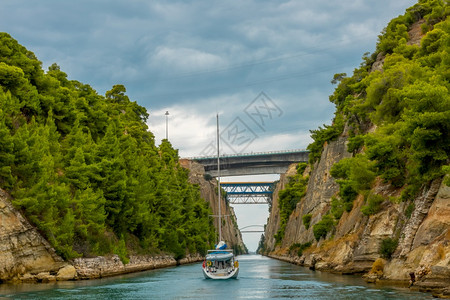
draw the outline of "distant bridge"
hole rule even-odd
[[[257,229],[249,230],[243,230],[245,229],[255,227],[262,228],[266,227],[263,225],[248,225],[250,226],[246,226],[239,229],[241,233],[262,233],[266,232],[262,229],[256,230]]]
[[[290,164],[308,161],[309,150],[287,150],[285,151],[261,152],[220,156],[220,175],[225,177],[228,176],[254,175],[267,174],[281,174],[286,172]],[[218,177],[217,170],[217,157],[195,157],[187,159],[195,161],[203,165],[205,169],[205,173],[209,174],[214,177]]]
[[[221,187],[227,192],[226,196],[229,203],[234,204],[265,204],[272,203],[272,195],[274,186],[274,182],[222,182]]]

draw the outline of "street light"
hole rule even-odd
[[[168,140],[168,119],[169,113],[167,110],[165,114],[166,118],[166,140]]]

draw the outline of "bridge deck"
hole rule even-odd
[[[280,174],[285,173],[287,169],[292,163],[307,162],[308,158],[309,152],[305,150],[287,150],[285,151],[261,152],[229,155],[224,155],[219,157],[221,172],[221,176],[257,175],[260,174]],[[205,172],[213,176],[217,176],[217,157],[198,157],[196,158],[190,158],[204,166]]]
[[[309,151],[305,149],[292,149],[290,150],[281,150],[275,151],[257,152],[243,153],[231,154],[224,154],[220,155],[220,158],[229,158],[242,157],[259,156],[270,155],[287,154],[304,152],[308,152],[309,154]],[[196,157],[187,157],[182,159],[194,160],[198,161],[199,160],[217,159],[217,156],[200,156]]]

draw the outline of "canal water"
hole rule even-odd
[[[0,285],[0,299],[74,299],[78,300],[87,299],[353,299],[432,299],[430,294],[412,292],[405,288],[378,287],[372,284],[366,284],[361,278],[354,276],[344,276],[310,270],[305,268],[265,257],[254,255],[239,256],[240,272],[238,279],[222,280],[216,281],[204,279],[201,270],[201,263],[155,270],[96,280],[62,282],[43,284]]]

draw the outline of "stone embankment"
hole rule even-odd
[[[71,279],[90,279],[106,277],[123,274],[149,270],[174,266],[182,264],[187,264],[197,262],[203,260],[202,255],[196,254],[198,255],[188,255],[187,257],[177,261],[172,256],[131,256],[129,263],[123,264],[117,255],[115,255],[108,257],[82,258],[73,259],[73,265],[76,271],[76,277]]]
[[[170,256],[131,256],[129,263],[125,264],[121,261],[117,255],[114,255],[106,257],[102,256],[91,258],[77,258],[58,270],[54,270],[39,272],[30,272],[23,274],[18,274],[9,281],[16,282],[26,282],[30,283],[59,281],[68,280],[78,280],[95,279],[130,273],[138,272],[197,262],[203,260],[202,255],[191,255],[178,261]]]

